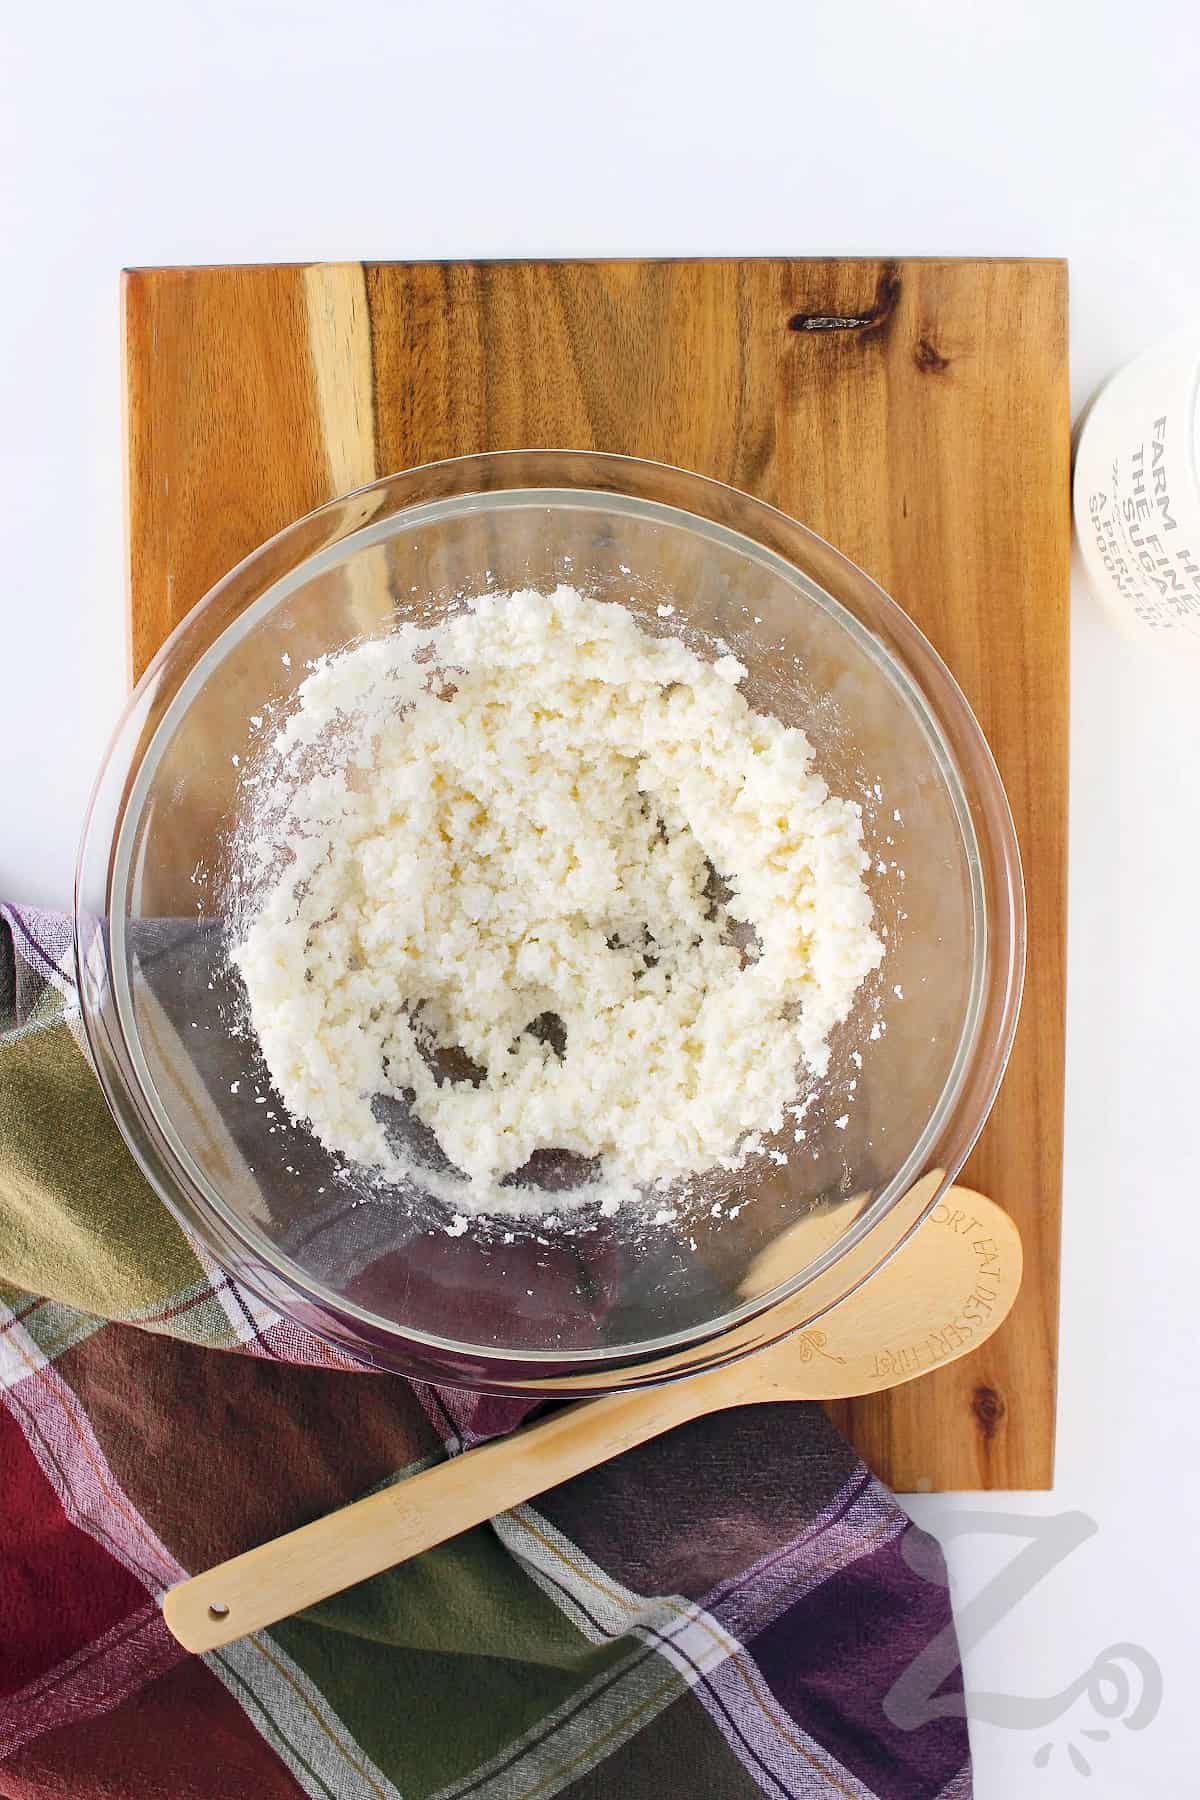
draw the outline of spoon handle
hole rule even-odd
[[[912,1379],[935,1361],[950,1362],[987,1339],[1007,1314],[1020,1283],[1020,1238],[1008,1217],[983,1197],[952,1189],[965,1205],[937,1210],[860,1293],[849,1296],[824,1316],[820,1332],[806,1331],[754,1356],[656,1387],[580,1401],[503,1438],[481,1445],[178,1584],[164,1595],[163,1609],[167,1625],[185,1649],[206,1652],[275,1622],[427,1549],[692,1418],[740,1403],[836,1397],[873,1392]],[[986,1288],[978,1275],[981,1257],[988,1268]],[[925,1337],[914,1352],[910,1339]]]
[[[271,1624],[440,1543],[557,1484],[722,1403],[716,1388],[726,1371],[717,1371],[660,1387],[582,1401],[402,1481],[176,1585],[162,1598],[165,1621],[177,1640],[189,1651],[206,1652]]]

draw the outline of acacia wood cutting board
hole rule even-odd
[[[748,489],[807,523],[867,570],[917,620],[956,674],[990,739],[1012,802],[1024,859],[1030,918],[1028,979],[1017,1043],[1001,1096],[963,1178],[1011,1211],[1025,1239],[1025,1285],[1008,1322],[981,1351],[914,1384],[831,1409],[876,1472],[900,1490],[1048,1487],[1053,1467],[1060,1217],[1067,768],[1069,457],[1065,264],[1057,261],[763,260],[728,261],[310,265],[132,270],[124,278],[132,674],[137,677],[181,616],[234,562],[289,521],[332,496],[406,466],[465,453],[528,446],[595,448],[672,462]]]

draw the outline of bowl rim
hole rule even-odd
[[[328,500],[272,534],[214,583],[173,629],[137,683],[108,745],[85,817],[76,868],[76,964],[84,1029],[95,1069],[123,1136],[159,1198],[223,1251],[235,1250],[238,1278],[274,1305],[281,1298],[255,1279],[260,1259],[293,1296],[324,1315],[330,1308],[398,1347],[528,1369],[634,1370],[693,1345],[711,1346],[749,1320],[764,1319],[855,1252],[898,1204],[955,1110],[982,1055],[990,1055],[991,1070],[973,1097],[970,1116],[941,1167],[942,1178],[902,1237],[884,1247],[867,1275],[884,1265],[934,1206],[970,1154],[999,1090],[1015,1037],[1024,975],[1027,923],[1019,846],[1009,804],[990,746],[959,684],[920,628],[870,575],[801,521],[731,484],[673,465],[605,452],[531,447],[466,455],[415,465]],[[976,925],[975,966],[959,1041],[942,1091],[907,1159],[841,1236],[789,1280],[707,1323],[636,1344],[556,1352],[447,1339],[370,1311],[324,1285],[232,1211],[179,1139],[141,1054],[127,989],[127,959],[121,951],[125,923],[121,864],[128,833],[139,817],[138,794],[153,775],[152,748],[186,707],[189,692],[207,677],[254,621],[313,573],[319,557],[337,561],[430,517],[463,510],[473,502],[490,505],[617,504],[723,540],[801,588],[856,639],[917,716],[953,801],[969,868]],[[250,597],[196,658],[178,661],[192,629],[281,549],[372,496],[389,496],[426,476],[509,469],[549,458],[567,474],[587,467],[618,476],[618,483],[456,486],[444,496],[410,502],[375,520],[372,511]],[[124,1055],[114,1064],[95,1005],[94,943],[84,941],[100,922],[83,900],[100,790],[130,722],[168,674],[174,683],[125,785],[105,870],[105,974],[113,984]],[[787,554],[712,517],[671,501],[644,499],[618,484],[623,469],[684,482],[697,494],[723,495],[800,539],[872,597],[903,646],[904,656]],[[990,903],[983,879],[979,832],[942,716],[949,708],[971,746],[990,805],[990,845],[1006,879]],[[994,1032],[981,1042],[996,907],[1006,915],[1008,950]],[[149,1109],[157,1129],[150,1153],[130,1124],[130,1104],[146,1124],[138,1102]],[[939,714],[907,658],[923,663],[942,688]]]

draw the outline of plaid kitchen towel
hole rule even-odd
[[[164,1628],[158,1598],[175,1581],[516,1423],[522,1407],[363,1371],[235,1286],[160,1205],[126,1152],[83,1054],[68,927],[60,917],[0,907],[0,1795],[10,1800],[267,1800],[304,1794],[330,1800],[549,1800],[740,1800],[758,1795],[873,1800],[969,1800],[967,1724],[955,1711],[905,1730],[887,1696],[919,1652],[949,1645],[947,1697],[962,1692],[939,1556],[814,1407],[758,1407],[698,1421],[282,1624],[200,1659],[186,1655]]]

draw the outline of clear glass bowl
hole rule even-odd
[[[1006,798],[984,738],[957,685],[921,633],[869,578],[797,522],[729,487],[665,466],[584,452],[523,451],[455,460],[408,471],[331,503],[284,530],[228,574],[178,627],[135,690],[98,779],[81,844],[77,885],[77,954],[85,1023],[98,1073],[120,1127],[151,1184],[236,1277],[302,1324],[387,1369],[496,1392],[583,1392],[640,1385],[726,1361],[799,1328],[845,1296],[895,1251],[961,1166],[993,1102],[1015,1029],[1025,948],[1019,855]],[[481,591],[552,586],[563,580],[630,608],[649,631],[676,631],[705,655],[722,639],[747,666],[750,703],[806,730],[832,792],[861,800],[872,869],[867,877],[888,954],[835,1038],[829,1076],[813,1091],[799,1144],[792,1125],[737,1177],[722,1175],[676,1223],[652,1227],[630,1210],[551,1231],[528,1222],[450,1237],[421,1200],[349,1186],[313,1136],[252,1096],[269,1090],[253,1036],[230,1030],[241,1000],[229,959],[230,845],[255,715],[291,703],[308,659],[411,619],[432,624]]]

